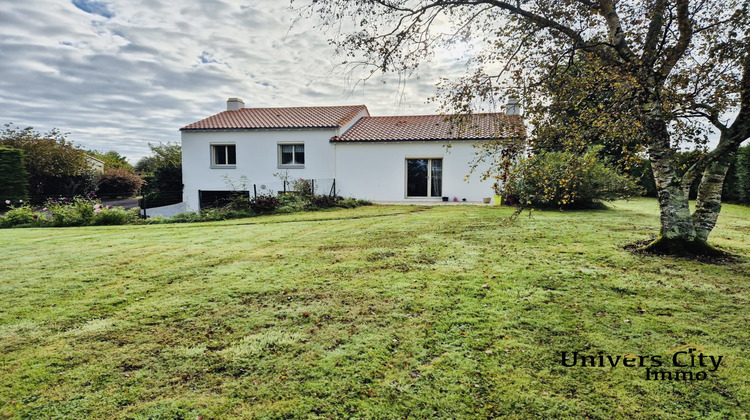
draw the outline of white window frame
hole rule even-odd
[[[210,143],[210,167],[218,169],[231,169],[236,168],[237,152],[237,148],[235,143]],[[216,163],[216,146],[234,146],[235,150],[235,163],[231,164],[230,163],[224,164],[220,164]],[[225,157],[226,161],[229,162],[228,148],[224,150],[226,154]]]
[[[282,164],[282,146],[302,146],[306,149],[302,152],[305,154],[305,162],[307,162],[307,149],[304,142],[278,142],[277,145],[277,169],[289,169],[304,168],[306,163],[298,164],[300,163]],[[296,148],[293,148],[292,157],[293,155],[293,162],[296,158]]]
[[[443,156],[406,156],[404,160],[404,198],[411,199],[423,199],[428,200],[441,199],[443,196],[432,196],[432,160],[441,160],[442,162],[441,184],[441,191],[444,195],[444,181],[445,167],[444,163],[445,161]],[[413,160],[415,159],[428,160],[427,181],[427,188],[428,196],[408,196],[408,160]]]

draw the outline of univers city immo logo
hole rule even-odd
[[[672,349],[663,354],[638,354],[630,353],[619,355],[606,354],[602,351],[595,354],[584,354],[577,351],[562,351],[560,359],[562,366],[569,368],[627,368],[643,370],[645,380],[704,381],[721,367],[725,356],[711,354],[695,343],[690,343],[685,345]]]

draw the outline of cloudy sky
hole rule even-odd
[[[32,126],[41,131],[58,128],[77,144],[102,151],[115,150],[128,157],[132,163],[149,152],[148,142],[179,141],[179,128],[225,109],[227,97],[240,97],[251,107],[366,104],[372,115],[436,113],[436,105],[425,100],[434,94],[438,77],[460,71],[463,67],[450,53],[439,55],[420,69],[420,74],[400,86],[397,80],[377,78],[360,85],[336,64],[342,61],[327,43],[328,35],[307,20],[291,25],[298,13],[290,9],[289,0],[211,0],[186,2],[175,0],[16,0],[3,3],[0,16],[0,124],[11,122],[18,127]]]

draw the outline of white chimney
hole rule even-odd
[[[511,96],[508,100],[508,101],[505,114],[508,115],[520,115],[521,113],[521,109],[520,102],[518,98],[514,96]]]
[[[227,101],[227,110],[230,111],[238,110],[243,109],[245,105],[243,100],[242,100],[238,98],[229,98]]]

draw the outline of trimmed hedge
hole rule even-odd
[[[107,168],[103,174],[99,177],[97,195],[104,198],[122,198],[136,196],[145,182],[140,176],[126,169],[116,168]]]
[[[0,209],[7,208],[6,200],[10,200],[13,203],[18,203],[19,200],[28,200],[28,175],[23,163],[23,150],[0,147]]]
[[[750,144],[739,149],[734,162],[730,167],[726,177],[722,195],[725,201],[743,204],[750,204]]]

